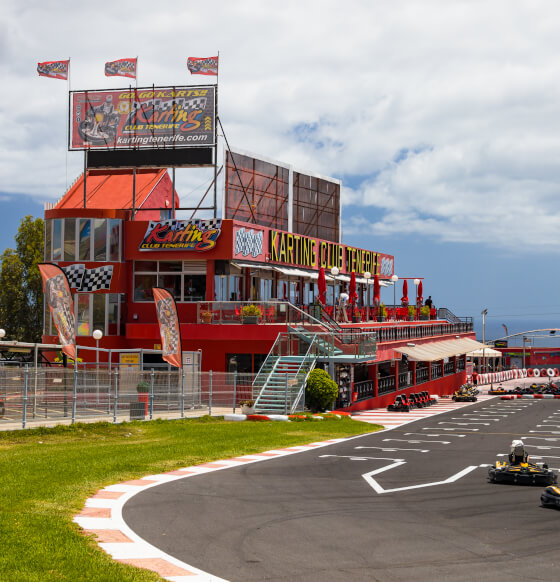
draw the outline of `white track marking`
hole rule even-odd
[[[443,421],[438,423],[439,424],[455,424],[463,426],[468,426],[472,424],[477,425],[481,425],[490,426],[490,423],[478,422],[470,422],[466,423],[456,422],[447,421]]]
[[[481,430],[477,428],[473,428],[445,427],[426,427],[421,430],[443,430],[448,431],[452,430],[469,431],[477,431]]]
[[[335,457],[338,458],[347,458],[353,461],[372,460],[382,460],[389,461],[404,462],[404,460],[402,459],[380,458],[378,457],[358,456],[346,455],[320,455],[319,458]]]
[[[427,443],[433,443],[450,444],[450,442],[448,441],[436,441],[418,440],[396,439],[383,439],[383,442],[407,442],[412,444]]]
[[[536,427],[539,428],[543,428],[547,427],[552,428],[560,428],[560,425],[546,424],[537,424]]]
[[[556,431],[540,431],[530,430],[529,433],[538,433],[555,434],[560,434],[560,432]]]
[[[523,436],[520,438],[527,439],[533,439],[544,440],[550,442],[556,442],[560,441],[560,438],[548,437],[528,436]]]
[[[457,437],[462,438],[460,437],[464,437],[467,435],[453,434],[452,433],[446,434],[434,434],[414,433],[404,433],[404,436],[417,435],[417,436],[438,437],[444,436],[445,437]]]
[[[373,476],[397,467],[403,463],[395,463],[393,464],[362,475],[362,476],[371,487],[379,494],[396,492],[434,486],[446,484],[454,482],[479,467],[477,466],[470,466],[466,468],[445,480],[441,481],[416,485],[390,489],[384,489],[373,477]]]
[[[456,417],[450,417],[454,420],[482,421],[487,420],[491,420],[497,422],[498,422],[502,419],[488,418],[485,419],[481,418],[474,418]],[[475,424],[473,423],[469,422],[469,424]]]
[[[356,447],[356,449],[376,449],[381,450],[385,452],[409,451],[411,451],[423,453],[428,453],[429,451],[430,450],[418,449],[399,448],[387,447],[365,446],[363,447]]]

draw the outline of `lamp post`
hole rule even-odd
[[[485,318],[489,310],[485,309],[481,312],[481,314],[483,318],[483,348],[482,369],[482,373],[485,373],[486,364],[485,361]]]
[[[366,286],[367,306],[367,319],[369,322],[370,314],[370,306],[369,285],[369,281],[371,277],[371,272],[367,271],[365,272],[364,273],[364,277],[366,280]]]
[[[99,404],[99,342],[103,335],[102,331],[98,329],[95,329],[92,334],[93,337],[96,342],[96,384],[97,404]]]
[[[395,318],[396,312],[396,285],[399,278],[395,273],[391,276],[391,280],[393,283],[394,295],[393,314]]]
[[[522,338],[523,344],[523,348],[522,365],[522,369],[525,369],[525,344],[527,340],[526,336],[523,336]]]

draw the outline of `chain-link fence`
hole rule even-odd
[[[127,368],[109,370],[105,368],[93,369],[14,367],[0,367],[0,429],[29,428],[37,425],[93,421],[122,422],[128,420],[147,420],[155,418],[178,418],[208,414],[218,415],[239,411],[239,402],[253,398],[253,374],[213,372],[200,372],[187,368],[181,371],[143,371]]]

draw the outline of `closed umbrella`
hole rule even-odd
[[[318,282],[318,286],[319,300],[320,304],[324,306],[326,303],[326,293],[327,287],[326,282],[325,271],[322,266],[319,271]]]
[[[355,304],[357,298],[356,287],[356,276],[354,271],[352,271],[351,276],[349,287],[349,295],[350,301],[352,318],[353,316],[354,318]]]
[[[418,293],[417,302],[420,306],[423,302],[423,286],[422,281],[420,281],[418,287]]]
[[[375,306],[379,306],[380,302],[380,287],[379,278],[377,274],[376,274],[374,278],[374,304]]]
[[[408,304],[408,288],[407,279],[404,279],[403,284],[403,295],[401,299],[402,303]]]

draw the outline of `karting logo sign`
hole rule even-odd
[[[148,228],[139,247],[140,251],[168,250],[189,251],[206,251],[215,247],[217,240],[221,233],[221,219],[185,221],[172,219],[163,221],[150,221]]]
[[[235,244],[234,257],[245,257],[250,256],[254,258],[257,258],[263,254],[263,248],[264,232],[258,230],[239,228],[235,235]]]

